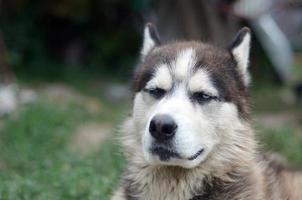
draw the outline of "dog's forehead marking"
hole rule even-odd
[[[157,67],[156,66],[156,70],[153,76],[150,81],[146,84],[146,88],[149,88],[147,89],[158,87],[163,89],[168,90],[172,87],[172,78],[167,64],[162,64]]]
[[[212,95],[217,96],[218,96],[218,91],[214,85],[210,76],[210,73],[205,69],[201,69],[203,68],[199,69],[198,70],[192,77],[189,81],[188,85],[191,92],[196,92],[201,91],[206,92]]]
[[[186,78],[189,74],[191,70],[194,66],[196,62],[196,53],[194,49],[192,48],[188,48],[179,52],[175,60],[174,67],[173,65],[175,78],[178,80],[182,80]]]

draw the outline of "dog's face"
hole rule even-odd
[[[246,89],[250,79],[247,71],[250,37],[249,29],[242,29],[229,49],[223,50],[198,42],[188,42],[160,45],[156,30],[152,25],[148,24],[145,29],[145,35],[141,60],[135,74],[134,87],[135,93],[132,119],[141,145],[145,160],[151,165],[173,165],[188,168],[192,168],[206,161],[212,153],[217,151],[218,146],[228,141],[229,136],[247,116]]]

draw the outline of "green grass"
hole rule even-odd
[[[109,199],[110,194],[112,189],[115,185],[119,176],[123,162],[121,162],[122,158],[118,153],[118,150],[111,140],[107,141],[98,152],[84,156],[79,154],[71,153],[67,146],[77,125],[86,121],[92,119],[80,105],[71,104],[63,106],[58,106],[45,102],[41,102],[36,105],[29,106],[23,111],[17,119],[7,119],[5,126],[0,134],[0,199],[16,200],[49,199]]]
[[[300,133],[296,133],[294,129],[293,128],[284,126],[283,128],[277,130],[265,128],[261,128],[259,133],[259,137],[263,143],[263,145],[265,149],[271,152],[277,152],[284,156],[292,165],[298,166],[302,167],[302,134]]]
[[[253,118],[257,118],[257,115],[261,115],[265,114],[270,116],[272,119],[276,114],[278,115],[283,114],[287,115],[291,115],[290,123],[279,124],[280,122],[276,122],[277,127],[271,124],[267,126],[264,121],[260,124],[254,124],[259,137],[261,143],[266,151],[279,153],[293,165],[302,167],[302,111],[301,106],[293,103],[285,103],[282,99],[282,93],[284,96],[284,92],[290,93],[290,88],[282,87],[270,84],[265,84],[260,87],[256,88],[252,91],[252,108]]]

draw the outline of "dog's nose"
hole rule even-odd
[[[177,124],[175,122],[172,117],[166,114],[162,114],[154,116],[150,123],[149,130],[150,133],[157,141],[162,142],[171,139],[175,134],[177,128]]]

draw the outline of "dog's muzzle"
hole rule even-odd
[[[149,132],[153,139],[154,139],[151,149],[150,147],[150,151],[153,155],[157,155],[161,161],[168,161],[173,158],[176,159],[181,159],[191,161],[195,160],[198,157],[204,152],[203,148],[198,151],[194,154],[189,157],[182,157],[174,147],[173,143],[173,139],[175,136],[178,127],[176,123],[173,118],[169,115],[165,114],[158,114],[153,117],[149,125]]]

